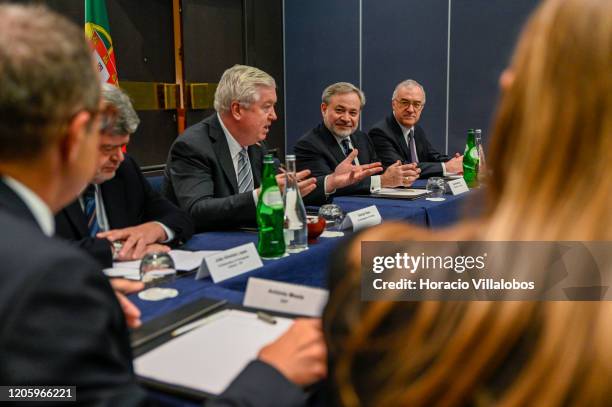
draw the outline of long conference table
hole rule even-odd
[[[310,244],[308,250],[273,260],[263,260],[263,267],[216,284],[208,277],[197,281],[193,274],[182,277],[165,286],[176,288],[180,294],[176,297],[159,301],[145,301],[133,295],[129,297],[141,310],[143,323],[173,311],[180,307],[203,298],[218,300],[225,300],[230,303],[242,304],[249,276],[316,287],[326,287],[327,266],[332,252],[343,238],[327,238],[319,237],[314,244]],[[455,197],[446,193],[444,201],[434,202],[423,199],[410,200],[363,197],[336,197],[333,202],[338,205],[346,212],[352,211],[375,205],[384,221],[393,220],[401,220],[416,225],[433,228],[448,226],[464,216],[472,216],[480,210],[480,202],[477,191],[472,191]],[[184,246],[184,250],[226,250],[249,242],[257,243],[257,233],[249,231],[221,231],[195,234]]]

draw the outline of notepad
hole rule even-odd
[[[136,375],[172,385],[184,387],[215,395],[221,394],[257,354],[262,347],[278,338],[294,323],[290,318],[275,317],[277,324],[271,324],[258,318],[256,313],[237,310],[225,310],[205,318],[208,322],[191,331],[169,341],[134,360],[134,367]]]

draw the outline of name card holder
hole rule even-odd
[[[464,179],[463,178],[459,178],[457,179],[451,180],[447,182],[447,183],[452,194],[453,195],[455,196],[469,191],[469,189]]]
[[[202,279],[210,275],[214,283],[218,283],[230,278],[234,277],[259,268],[263,266],[262,261],[257,252],[255,245],[252,243],[247,243],[204,258],[196,275],[196,279]]]
[[[341,226],[341,229],[348,229],[352,227],[352,231],[357,231],[364,228],[380,224],[382,222],[382,218],[376,206],[372,204],[371,206],[347,213],[347,214]]]
[[[243,303],[244,306],[284,313],[301,315],[313,317],[320,317],[328,299],[329,292],[323,289],[281,282],[251,277],[248,281],[247,287]]]

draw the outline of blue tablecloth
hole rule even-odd
[[[236,304],[242,303],[248,280],[250,276],[317,287],[325,287],[326,283],[327,266],[330,255],[340,240],[339,238],[319,238],[316,243],[311,245],[307,251],[287,256],[276,260],[263,260],[264,266],[256,270],[216,284],[209,278],[195,280],[193,275],[178,278],[169,285],[179,290],[179,295],[175,298],[155,302],[140,300],[135,294],[130,297],[140,309],[144,322],[201,298],[223,299]],[[441,202],[431,202],[424,199],[412,200],[388,199],[365,197],[339,197],[334,200],[345,212],[359,209],[375,204],[384,220],[403,220],[416,225],[434,227],[446,226],[457,221],[464,210],[464,203],[470,202],[471,193],[458,196],[445,195],[446,200]],[[257,236],[256,232],[240,231],[227,231],[223,232],[209,232],[197,234],[183,247],[188,250],[224,250],[250,242],[257,243]]]

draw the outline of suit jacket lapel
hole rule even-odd
[[[392,113],[387,119],[391,129],[392,129],[393,133],[401,148],[404,156],[412,159],[409,148],[406,142],[406,140],[402,132],[402,130]]]
[[[211,143],[216,156],[218,159],[227,179],[228,179],[233,190],[233,194],[238,193],[238,186],[234,167],[227,140],[218,120],[216,116],[211,124],[211,130],[208,135],[211,139]]]
[[[358,151],[358,156],[359,164],[364,164],[368,163],[372,160],[369,156],[369,152],[367,144],[366,145],[367,140],[363,138],[355,136],[358,130],[350,136],[352,144]]]
[[[340,146],[337,142],[335,137],[327,128],[324,124],[320,124],[321,131],[320,132],[323,143],[327,146],[327,150],[331,152],[332,155],[336,161],[336,165],[343,161],[346,158]]]
[[[100,187],[104,203],[104,207],[107,217],[110,229],[114,229],[127,227],[129,223],[127,218],[128,210],[127,206],[128,202],[125,192],[126,188],[124,180],[115,176],[114,178],[101,184]]]
[[[254,183],[255,188],[259,187],[261,183],[262,169],[262,163],[263,147],[258,145],[249,146],[248,151],[249,159],[251,166]]]

